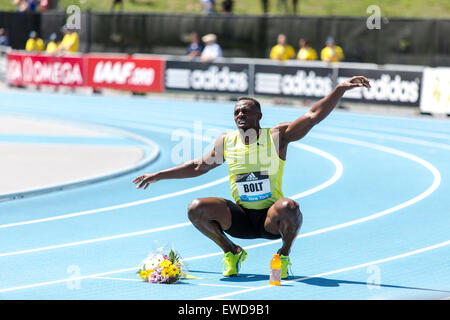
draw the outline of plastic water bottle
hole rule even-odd
[[[270,277],[269,284],[272,285],[281,285],[281,262],[279,254],[274,254],[270,264]]]

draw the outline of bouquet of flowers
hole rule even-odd
[[[161,253],[162,249],[159,249],[158,252],[150,254],[141,264],[137,273],[144,281],[154,283],[158,283],[171,284],[177,282],[181,278],[191,278],[183,272],[183,266],[181,257],[172,249],[170,251],[168,255]]]

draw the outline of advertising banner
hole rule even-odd
[[[9,53],[8,58],[6,77],[8,84],[20,86],[29,84],[38,85],[59,85],[75,87],[85,85],[85,71],[83,58],[80,56],[66,57],[68,56],[61,57],[39,54]]]
[[[198,92],[211,92],[237,94],[248,94],[249,88],[249,64],[221,63],[208,63],[189,61],[174,61],[166,60],[165,81],[165,88],[168,90],[176,90]]]
[[[164,60],[156,58],[148,58],[121,56],[86,55],[87,71],[87,85],[96,89],[103,88],[107,88],[137,92],[162,92],[164,89],[163,83],[164,73]]]
[[[445,114],[450,115],[450,68],[426,68],[424,71],[422,93],[420,105],[420,111],[435,114]]]
[[[395,70],[375,69],[338,68],[338,78],[337,82],[341,83],[349,78],[353,76],[360,75],[367,77],[370,81],[371,85],[370,89],[357,88],[346,92],[343,97],[344,101],[361,103],[380,104],[406,106],[419,106],[423,72]]]
[[[271,95],[292,97],[313,98],[322,98],[331,92],[333,88],[333,68],[323,67],[285,66],[255,64],[254,87],[254,93],[258,95]]]

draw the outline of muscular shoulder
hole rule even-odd
[[[290,124],[290,122],[284,122],[275,126],[270,129],[270,133],[271,135],[274,139],[275,140],[280,142],[280,146],[281,148],[287,145],[284,140],[283,138],[285,133],[287,129]]]
[[[283,122],[271,128],[270,131],[271,135],[278,134],[276,135],[282,134],[284,133],[290,124],[290,122]]]

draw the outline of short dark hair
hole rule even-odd
[[[250,97],[244,97],[246,96],[238,98],[238,102],[242,100],[248,100],[252,102],[254,106],[256,106],[261,113],[261,107],[259,102],[255,99]]]

